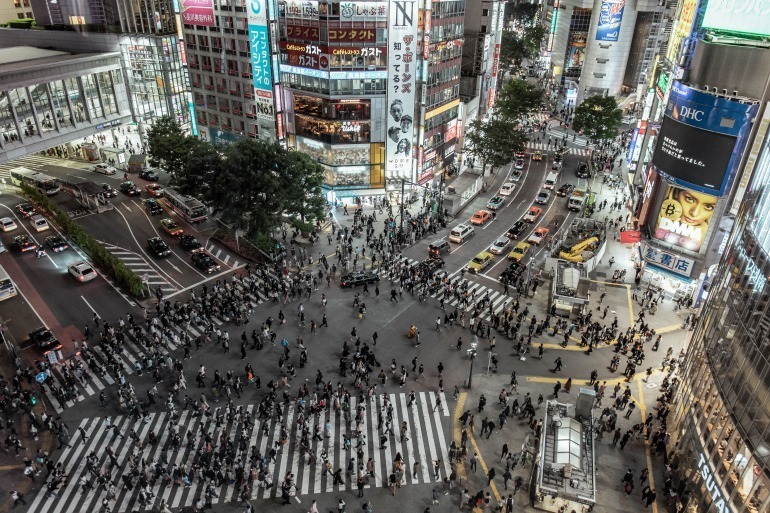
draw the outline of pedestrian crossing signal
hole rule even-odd
[[[35,406],[37,402],[36,396],[32,395],[31,394],[29,401],[31,406]]]

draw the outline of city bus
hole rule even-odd
[[[18,167],[10,170],[11,179],[14,185],[19,186],[23,183],[28,185],[37,187],[43,191],[47,195],[54,195],[60,191],[60,186],[58,182],[55,178],[33,170],[22,167]]]
[[[0,266],[0,301],[10,298],[17,295],[17,291],[15,285],[5,270]]]
[[[172,188],[164,188],[164,197],[169,207],[188,222],[192,223],[201,222],[207,219],[207,214],[208,210],[204,204],[198,200],[192,197],[183,195],[178,191]]]

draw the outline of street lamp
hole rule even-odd
[[[466,351],[470,357],[471,362],[470,367],[469,375],[468,384],[467,388],[470,390],[472,386],[472,382],[473,364],[475,357],[477,353],[477,343],[471,343],[471,348]]]

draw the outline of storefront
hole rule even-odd
[[[642,287],[664,292],[668,298],[692,297],[697,285],[696,281],[691,278],[696,268],[696,260],[678,254],[674,252],[655,247],[646,242],[642,242],[639,246],[638,258],[635,258],[635,268],[639,262],[640,279]]]

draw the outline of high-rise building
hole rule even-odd
[[[143,123],[161,116],[172,116],[182,124],[190,124],[188,87],[186,71],[183,65],[183,54],[177,29],[178,5],[171,0],[158,0],[150,3],[142,1],[124,0],[93,0],[86,2],[75,0],[31,0],[37,25],[52,28],[66,27],[73,30],[67,37],[48,34],[41,36],[41,41],[59,40],[70,48],[83,44],[79,39],[88,39],[88,33],[113,33],[121,52],[125,69],[131,108],[136,121]],[[95,43],[105,38],[94,38]]]
[[[0,23],[7,23],[10,21],[20,19],[33,19],[34,16],[30,0],[0,0]]]

